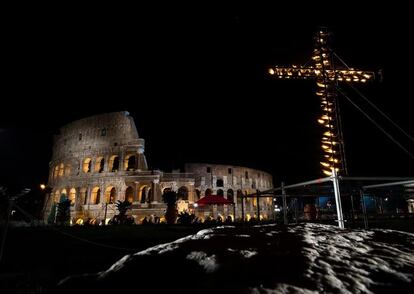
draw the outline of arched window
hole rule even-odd
[[[218,189],[217,191],[217,195],[223,197],[224,197],[224,191],[222,189]]]
[[[187,187],[183,186],[179,188],[177,194],[177,199],[180,200],[188,200],[188,191]]]
[[[127,157],[126,155],[124,166],[125,166],[125,170],[132,170],[130,171],[137,169],[137,157],[134,155],[128,155]]]
[[[134,200],[134,189],[132,187],[128,187],[125,192],[125,200],[129,201],[131,204]]]
[[[110,157],[109,164],[109,170],[112,172],[117,172],[119,169],[119,157],[116,155],[114,155]]]
[[[64,175],[64,165],[62,162],[59,167],[59,175],[60,177]]]
[[[104,170],[104,165],[105,161],[103,157],[99,157],[96,159],[95,168],[95,172],[102,173]]]
[[[243,193],[242,194],[242,190],[237,190],[237,198],[236,200],[238,204],[236,205],[241,205]]]
[[[81,188],[80,191],[80,199],[79,203],[86,205],[87,203],[87,188]]]
[[[66,189],[62,189],[60,192],[60,193],[59,197],[58,202],[60,202],[65,199],[67,199],[68,193],[67,195],[67,191]]]
[[[209,196],[212,195],[212,190],[210,189],[206,189],[205,194],[205,196]]]
[[[91,158],[85,158],[83,162],[82,169],[84,173],[88,173],[91,172],[91,165],[92,163]]]
[[[111,204],[115,203],[116,199],[116,191],[115,187],[111,186],[110,186],[106,188],[105,193],[105,202]]]
[[[60,200],[60,192],[58,189],[56,192],[55,190],[54,197],[54,202],[58,203]]]
[[[147,186],[142,186],[140,189],[140,196],[139,194],[140,203],[144,203],[148,202],[149,187]]]
[[[99,204],[100,202],[100,197],[101,191],[99,187],[94,187],[92,190],[91,195],[91,199],[90,203],[93,204]]]
[[[230,190],[227,190],[227,199],[230,201],[234,202],[234,191],[232,189],[228,189]]]
[[[59,165],[55,166],[53,176],[54,180],[55,179],[58,177],[59,173]]]
[[[68,164],[65,166],[65,170],[64,175],[66,176],[70,176],[71,174],[71,166],[72,165]]]
[[[76,190],[75,188],[71,188],[69,194],[69,198],[68,198],[71,202],[71,206],[74,206],[76,201]]]
[[[195,191],[196,196],[196,200],[199,200],[201,196],[201,191],[197,189]]]
[[[216,184],[217,187],[223,187],[224,185],[223,179],[217,179]]]

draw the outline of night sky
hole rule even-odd
[[[328,26],[333,33],[331,48],[352,67],[370,70],[383,70],[384,81],[356,87],[409,133],[414,136],[412,78],[412,18],[407,7],[372,5],[364,8],[351,4],[320,10],[322,1],[313,7],[305,7],[298,4],[250,6],[238,4],[200,6],[121,7],[98,6],[20,7],[9,10],[3,37],[3,82],[0,124],[0,161],[1,165],[0,184],[27,186],[46,181],[52,150],[52,137],[62,125],[84,117],[101,113],[127,110],[134,118],[140,136],[146,140],[146,154],[150,167],[168,170],[180,168],[184,162],[205,162],[241,165],[262,169],[273,174],[276,181],[292,182],[320,177],[320,132],[316,120],[319,113],[319,101],[315,94],[315,84],[310,81],[283,81],[269,79],[266,67],[273,65],[305,64],[310,58],[313,44],[313,35],[319,26]],[[348,166],[351,175],[414,176],[414,161],[389,140],[345,100],[341,99]],[[344,90],[408,149],[414,154],[414,144],[373,111],[345,84]]]

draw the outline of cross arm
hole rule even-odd
[[[350,69],[327,69],[325,70],[313,67],[299,67],[295,66],[289,67],[280,67],[276,66],[268,69],[269,75],[277,77],[283,79],[295,79],[326,78],[331,81],[358,82],[364,83],[368,81],[374,80],[378,74],[372,71],[365,71]]]

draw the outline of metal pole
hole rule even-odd
[[[284,182],[281,182],[282,195],[283,205],[283,213],[284,221],[284,225],[286,225],[288,224],[287,213],[287,207],[286,194],[284,186]]]
[[[242,222],[246,221],[245,220],[244,213],[244,195],[242,191],[241,194],[241,198],[242,214]]]
[[[332,168],[332,178],[334,189],[335,197],[338,222],[338,224],[339,228],[344,229],[344,222],[342,210],[340,194],[338,177],[336,172],[335,168]]]
[[[360,191],[361,202],[363,213],[364,225],[365,229],[368,229],[368,223],[366,207],[364,197],[364,193],[362,189]]]
[[[105,206],[104,221],[104,225],[106,225],[107,212],[107,208],[108,204],[106,201]]]
[[[364,186],[362,187],[365,191],[365,189],[376,188],[392,186],[403,185],[414,184],[414,180],[410,180],[408,181],[403,181],[390,183],[380,184]]]
[[[354,223],[355,217],[354,203],[353,199],[353,195],[352,192],[350,196],[351,198],[351,209],[352,223]]]
[[[288,189],[297,187],[301,187],[314,184],[318,184],[331,181],[331,179],[330,177],[326,177],[324,178],[320,178],[313,180],[299,183],[290,185],[284,186],[285,189]],[[277,187],[277,188],[270,189],[265,191],[262,191],[262,194],[266,194],[273,193],[277,191],[281,190],[281,187]]]

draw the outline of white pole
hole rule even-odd
[[[339,183],[336,171],[333,167],[332,170],[332,178],[334,189],[336,205],[337,213],[337,219],[339,228],[344,229],[344,221],[343,217],[341,201],[340,194]]]

